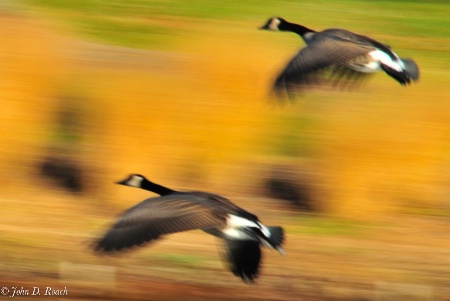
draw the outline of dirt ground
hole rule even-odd
[[[13,287],[28,289],[30,294],[34,287],[39,287],[42,294],[48,286],[58,290],[66,288],[69,293],[65,296],[46,296],[34,297],[44,300],[52,298],[59,300],[309,300],[313,301],[344,300],[449,300],[450,258],[447,234],[450,223],[449,218],[404,214],[399,214],[369,222],[357,222],[351,223],[330,217],[305,215],[274,199],[235,197],[234,201],[258,214],[266,224],[282,224],[287,233],[285,248],[287,254],[282,256],[273,251],[265,250],[261,275],[254,284],[246,284],[226,270],[220,260],[220,243],[213,238],[199,231],[194,231],[172,235],[152,245],[117,256],[97,257],[89,248],[89,241],[99,235],[109,225],[110,219],[103,217],[99,223],[99,212],[86,213],[88,206],[55,199],[47,208],[35,208],[36,213],[47,220],[34,221],[27,219],[29,214],[24,214],[21,221],[16,221],[9,210],[21,202],[16,200],[4,202],[7,217],[2,220],[3,259],[0,276],[1,286],[9,288],[11,293]],[[78,221],[63,222],[73,215],[79,216]],[[25,300],[31,296],[15,296],[16,300]],[[57,207],[56,202],[60,203],[60,211],[47,209]],[[21,204],[32,208],[31,203]]]

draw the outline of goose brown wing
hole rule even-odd
[[[375,48],[357,43],[353,43],[341,38],[328,36],[315,41],[303,49],[288,63],[286,67],[278,77],[275,82],[274,89],[279,90],[284,89],[289,90],[294,87],[299,87],[311,84],[315,84],[322,79],[319,75],[319,72],[329,68],[333,70],[333,76],[337,79],[346,74],[352,73],[352,70],[344,66],[349,62],[354,59],[367,54]]]
[[[362,35],[355,34],[355,40],[357,43],[361,43],[365,44],[369,43],[375,47],[382,50],[384,52],[390,56],[394,60],[398,58],[396,54],[394,53],[389,45],[381,43],[369,37]]]
[[[249,212],[238,206],[226,198],[219,195],[213,194],[206,192],[198,191],[188,192],[193,195],[194,195],[203,199],[208,199],[209,205],[211,206],[215,206],[219,207],[222,212],[240,216],[256,222],[258,221],[257,216]]]
[[[127,210],[103,237],[96,242],[95,247],[96,250],[106,252],[117,251],[146,243],[159,238],[163,235],[173,233],[197,229],[206,229],[220,227],[226,224],[225,217],[215,210],[204,203],[206,200],[190,195],[175,195],[152,198],[146,200]]]

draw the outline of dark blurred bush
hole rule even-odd
[[[74,192],[80,192],[84,189],[82,178],[82,169],[80,165],[75,160],[68,158],[61,157],[54,155],[44,158],[40,164],[40,170],[41,174],[49,178],[53,179],[55,184],[69,191]]]
[[[57,97],[58,102],[55,112],[53,127],[48,138],[46,154],[39,164],[40,173],[45,177],[53,179],[53,183],[66,190],[72,192],[81,192],[86,188],[83,184],[83,170],[80,157],[83,148],[81,143],[87,129],[83,127],[84,113],[82,109],[87,100],[83,98],[75,96],[70,93],[65,93]]]
[[[283,164],[271,166],[269,174],[263,181],[264,189],[267,195],[270,197],[288,201],[297,206],[299,209],[307,211],[317,211],[319,207],[314,196],[313,178],[306,168],[300,168],[288,166]]]

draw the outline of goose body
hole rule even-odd
[[[419,69],[416,63],[411,59],[402,59],[387,45],[381,43],[369,37],[357,34],[344,29],[332,28],[318,32],[301,25],[289,22],[281,18],[271,18],[260,29],[275,31],[284,31],[293,32],[301,36],[306,45],[287,65],[277,78],[274,85],[275,90],[285,89],[289,91],[312,83],[316,83],[319,78],[319,74],[326,69],[331,70],[328,79],[337,84],[343,77],[356,79],[373,72],[383,71],[403,85],[407,85],[419,79]]]
[[[150,242],[168,234],[196,229],[200,229],[223,240],[225,251],[225,258],[231,271],[245,281],[252,281],[258,276],[261,259],[260,245],[275,249],[284,254],[282,246],[284,238],[284,230],[280,227],[267,227],[262,224],[255,215],[239,207],[224,197],[211,193],[198,191],[184,192],[174,190],[149,181],[143,175],[133,174],[126,179],[116,183],[128,186],[135,187],[154,192],[161,196],[147,199],[125,211],[119,219],[103,237],[96,242],[95,249],[102,252],[108,252],[119,251]]]

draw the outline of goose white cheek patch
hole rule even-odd
[[[134,187],[140,187],[142,182],[143,178],[137,176],[133,176],[128,182],[127,184]]]
[[[279,31],[280,20],[276,19],[274,19],[270,22],[269,26],[270,30],[277,31]]]

